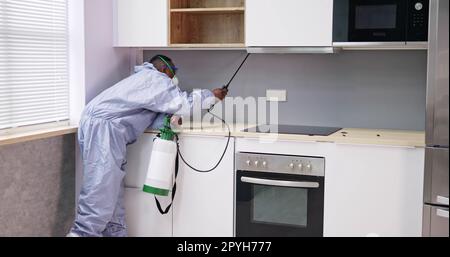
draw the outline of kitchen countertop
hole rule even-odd
[[[281,134],[270,134],[251,132],[243,132],[244,129],[254,127],[254,125],[234,124],[230,124],[231,136],[238,138],[251,138],[265,140],[281,140],[305,142],[323,142],[345,144],[378,145],[391,146],[414,147],[425,147],[425,131],[419,131],[395,130],[377,129],[351,128],[345,128],[329,136],[311,136],[303,135]],[[184,125],[179,129],[176,132],[182,135],[227,136],[229,131],[219,123],[213,125],[207,124],[194,123],[190,125]],[[153,130],[148,130],[147,133],[153,133],[158,132]]]

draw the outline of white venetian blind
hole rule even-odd
[[[67,0],[0,0],[0,130],[2,129],[67,120],[69,115],[68,51],[68,33]]]

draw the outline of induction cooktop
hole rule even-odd
[[[246,132],[268,133],[289,134],[298,135],[317,136],[329,136],[343,129],[341,128],[333,127],[311,126],[282,125],[274,126],[272,125],[268,125],[264,126],[259,126],[243,130]]]

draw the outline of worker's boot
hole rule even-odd
[[[81,236],[73,232],[70,232],[70,233],[65,236],[67,237],[81,237]]]

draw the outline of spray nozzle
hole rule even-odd
[[[176,134],[175,133],[171,128],[171,124],[170,126],[171,121],[171,117],[169,116],[165,116],[164,120],[164,124],[162,129],[160,129],[160,138],[164,140],[173,141],[174,138]]]

